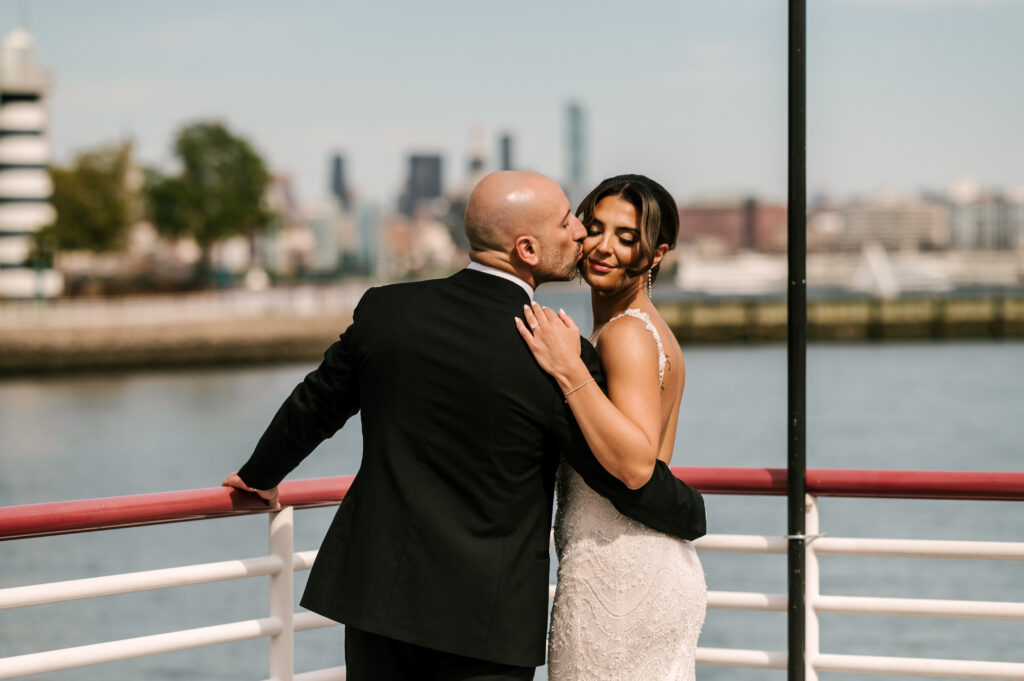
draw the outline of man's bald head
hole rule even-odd
[[[487,175],[477,184],[470,196],[465,213],[465,229],[472,251],[493,251],[508,254],[513,247],[516,238],[524,234],[535,235],[537,226],[550,219],[556,212],[568,210],[568,202],[560,187],[551,179],[541,174],[528,171],[499,171]]]

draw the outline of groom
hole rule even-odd
[[[555,468],[563,455],[591,487],[611,500],[620,511],[660,531],[691,540],[704,534],[704,508],[700,494],[676,479],[661,461],[647,485],[632,491],[605,471],[590,453],[556,383],[538,367],[513,324],[540,283],[573,277],[585,231],[558,185],[543,175],[518,170],[488,174],[474,189],[464,216],[472,264],[448,279],[391,285],[368,290],[355,310],[351,327],[326,351],[323,363],[297,386],[278,411],[247,463],[224,483],[258,493],[277,506],[276,485],[323,440],[330,437],[357,411],[361,413],[363,451],[361,467],[322,544],[300,604],[344,624],[348,681],[400,679],[532,679],[536,665],[544,664],[549,570],[549,541]],[[585,342],[583,354],[593,374],[602,380],[595,351]]]

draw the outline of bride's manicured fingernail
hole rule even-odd
[[[563,315],[565,314],[564,309],[560,308],[559,311],[559,315]]]

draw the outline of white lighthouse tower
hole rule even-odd
[[[31,251],[34,233],[55,219],[55,212],[50,200],[53,188],[47,169],[50,158],[50,146],[47,134],[47,100],[49,88],[49,76],[36,60],[34,40],[26,30],[19,28],[11,32],[0,46],[0,298],[54,297],[62,291],[62,277],[54,270],[37,270],[24,265]]]

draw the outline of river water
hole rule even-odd
[[[287,365],[224,370],[185,370],[0,381],[0,506],[215,486],[242,463],[280,402],[311,365]],[[808,353],[808,465],[823,468],[1024,471],[1024,343],[947,343],[812,345]],[[713,347],[685,348],[687,378],[674,461],[676,465],[786,467],[786,356],[784,346]],[[0,612],[0,657],[266,616],[266,579],[258,578]],[[257,516],[0,543],[0,587],[262,555],[266,550],[266,517]],[[826,615],[822,617],[822,651],[833,653],[1024,661],[1024,622]],[[822,593],[1024,602],[1024,567],[1020,562],[823,557]],[[832,536],[1024,541],[1024,503],[822,499],[822,529]],[[40,675],[37,679],[197,679],[250,680],[267,678],[267,642],[261,640]],[[710,590],[786,592],[784,555],[702,554]],[[786,650],[785,614],[709,611],[701,646]],[[708,496],[710,531],[784,535],[787,512],[782,498]],[[321,447],[291,475],[292,479],[355,473],[360,460],[357,418]],[[341,629],[332,628],[297,634],[296,670],[305,671],[343,664]],[[296,550],[316,549],[334,510],[317,508],[297,515]],[[699,680],[784,680],[785,672],[699,667]],[[588,315],[578,295],[555,293],[541,299],[570,309],[585,327]],[[825,679],[878,678],[826,673]],[[307,573],[296,574],[299,591]]]

